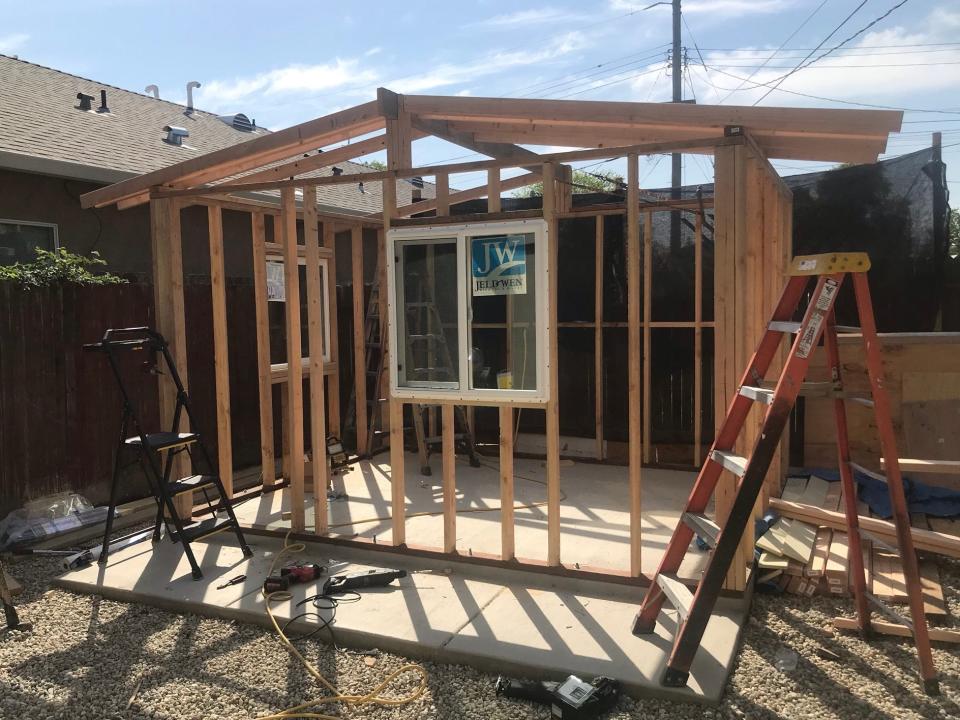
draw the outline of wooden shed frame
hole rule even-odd
[[[597,251],[602,259],[602,215],[626,214],[628,337],[630,569],[621,574],[626,582],[641,582],[641,466],[649,457],[650,363],[651,303],[652,212],[680,208],[696,214],[696,320],[678,325],[694,328],[697,359],[696,413],[700,413],[700,361],[702,328],[711,326],[701,318],[701,235],[703,203],[689,200],[640,201],[639,156],[675,152],[711,155],[714,163],[714,383],[717,426],[738,389],[736,385],[781,290],[791,255],[792,195],[767,158],[863,163],[876,161],[891,132],[899,131],[903,113],[881,110],[705,106],[701,105],[400,95],[380,87],[375,100],[90,192],[81,197],[82,207],[150,205],[157,329],[168,338],[183,378],[187,377],[179,210],[190,204],[208,206],[219,460],[225,486],[232,493],[228,348],[221,209],[250,211],[252,225],[264,487],[276,486],[271,383],[284,381],[285,472],[291,498],[291,529],[305,533],[304,439],[303,377],[309,377],[314,487],[326,487],[325,428],[340,432],[336,326],[331,327],[330,363],[320,356],[320,258],[327,258],[332,280],[334,232],[348,228],[352,235],[354,326],[363,327],[362,230],[377,227],[383,288],[385,228],[543,217],[547,224],[549,402],[535,406],[546,412],[547,519],[546,563],[515,557],[513,521],[513,402],[480,402],[500,408],[501,553],[485,560],[589,576],[592,570],[566,568],[561,564],[560,463],[556,304],[559,218],[597,216]],[[405,540],[403,406],[410,398],[389,397],[392,509],[392,546],[409,552],[456,553],[452,404],[442,407],[444,548],[421,548]],[[573,208],[571,162],[627,157],[626,203]],[[287,364],[270,367],[266,312],[265,255],[281,253],[285,261]],[[317,186],[382,181],[383,215],[361,216],[323,211],[316,202]],[[490,157],[486,160],[414,167],[412,143],[430,135]],[[500,192],[543,181],[543,210],[502,212]],[[306,173],[386,149],[387,170],[327,176]],[[433,176],[437,198],[397,207],[396,180]],[[300,253],[306,256],[308,316],[310,358],[302,357],[297,263]],[[753,544],[752,529],[747,529],[739,561],[730,570],[728,589],[743,590]],[[716,515],[721,526],[733,502],[736,477],[725,472],[716,494]],[[486,184],[451,193],[451,174],[487,171]],[[328,535],[326,493],[314,491],[315,535]],[[487,213],[450,216],[451,204],[487,197]],[[365,389],[357,386],[358,440],[365,440]],[[741,437],[742,455],[756,443],[760,412]],[[354,357],[358,378],[365,372],[363,336],[355,332]],[[175,397],[161,391],[162,420],[171,421]],[[536,153],[528,145],[559,145],[583,148],[564,152]],[[336,317],[335,282],[329,282],[327,302],[332,324]],[[250,199],[250,193],[279,190],[279,201]],[[266,243],[266,215],[273,215],[276,243]],[[523,168],[523,175],[502,179],[503,168]],[[297,244],[297,217],[303,220],[305,245]],[[779,483],[780,473],[771,471],[770,484]],[[298,210],[296,188],[304,193]],[[436,216],[410,218],[432,210]],[[701,460],[699,432],[695,458]],[[601,333],[602,316],[593,326]]]

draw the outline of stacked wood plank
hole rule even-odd
[[[837,513],[842,521],[842,490],[839,482],[829,483],[813,475],[808,480],[804,478],[789,478],[785,484],[781,499],[771,501],[771,508],[785,512],[758,541],[760,578],[777,583],[787,593],[811,596],[820,595],[850,596],[851,581],[848,565],[849,544],[844,522],[837,522]],[[875,532],[864,535],[862,545],[868,592],[893,605],[907,602],[906,585],[893,538]],[[916,513],[912,518],[914,533],[924,539],[929,551],[942,547],[951,551],[955,540],[960,542],[960,521],[937,519]],[[922,557],[920,565],[926,614],[931,621],[945,619],[946,609],[937,563],[930,557]],[[870,519],[869,509],[860,503],[861,525],[882,530],[884,521]],[[817,517],[825,523],[818,525]]]

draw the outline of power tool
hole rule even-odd
[[[542,704],[548,704],[551,709],[551,717],[560,720],[592,720],[609,711],[616,705],[620,695],[620,685],[617,680],[605,677],[598,677],[588,684],[576,676],[572,675],[562,682],[515,680],[499,677],[496,682],[496,693],[505,697],[528,700]]]
[[[352,590],[374,587],[381,587],[389,585],[393,580],[408,576],[406,570],[394,570],[383,568],[373,568],[369,570],[344,575],[332,576],[324,582],[320,596],[328,596]]]
[[[269,576],[264,583],[264,591],[268,593],[288,590],[294,584],[306,583],[319,579],[326,569],[325,567],[315,563],[293,563],[282,568],[279,575]]]

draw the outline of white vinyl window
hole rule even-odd
[[[16,263],[29,263],[36,260],[36,248],[53,251],[59,247],[58,238],[58,228],[57,224],[18,220],[0,219],[0,265],[12,265]]]
[[[391,229],[387,237],[387,253],[393,260],[389,267],[390,371],[391,391],[395,397],[430,400],[547,402],[547,340],[546,222],[537,219],[507,222]]]
[[[267,298],[270,303],[286,303],[285,291],[284,264],[283,257],[279,255],[268,255],[266,259],[267,271]],[[323,330],[322,346],[324,363],[331,363],[330,350],[330,319],[327,311],[328,297],[328,262],[326,258],[320,258],[320,297],[321,323]],[[306,364],[309,354],[308,301],[306,275],[306,258],[301,256],[298,263],[302,355]],[[278,327],[285,327],[282,315],[277,315],[276,322]],[[270,318],[273,325],[274,318]]]

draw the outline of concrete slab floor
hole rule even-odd
[[[602,674],[618,678],[630,694],[704,703],[718,702],[729,675],[746,613],[746,600],[723,599],[708,626],[686,689],[662,688],[659,683],[670,648],[676,619],[673,610],[662,611],[654,635],[634,637],[629,628],[641,595],[637,588],[495,568],[486,568],[419,558],[388,556],[380,553],[308,542],[305,551],[280,561],[309,560],[328,566],[330,573],[351,572],[388,563],[410,573],[388,588],[365,590],[359,602],[341,604],[331,625],[338,646],[381,649],[420,659],[474,665],[485,671],[530,677],[561,678],[572,672],[587,679]],[[165,540],[156,546],[146,542],[116,552],[104,567],[97,565],[67,573],[54,583],[65,589],[184,612],[269,625],[260,588],[283,542],[268,536],[249,536],[255,555],[247,560],[223,533],[193,545],[205,576],[195,582],[180,546]],[[319,582],[293,587],[291,601],[272,603],[273,613],[281,624],[314,607],[296,603],[319,591]],[[291,625],[291,633],[309,632],[332,613],[319,609],[318,615],[302,617]],[[219,589],[230,577],[246,575],[244,582]],[[330,640],[325,629],[319,639]]]
[[[565,461],[561,471],[561,562],[624,571],[629,570],[629,497],[625,467]],[[376,538],[379,544],[391,543],[391,497],[389,457],[383,454],[371,461],[362,461],[334,479],[334,489],[345,497],[329,503],[330,531],[334,536]],[[482,457],[482,467],[473,468],[459,455],[456,467],[457,505],[456,531],[458,552],[501,553],[499,469],[495,459]],[[695,473],[651,468],[642,469],[642,572],[654,574],[696,477]],[[547,544],[546,475],[543,460],[515,459],[515,554],[521,558],[545,561]],[[417,455],[407,453],[405,466],[406,516],[406,541],[414,546],[443,547],[442,493],[439,456],[431,457],[432,476],[421,476]],[[235,509],[241,524],[258,529],[287,530],[291,524],[282,517],[289,509],[289,492],[281,491],[244,502]],[[677,574],[686,578],[698,578],[705,567],[706,553],[692,551]],[[314,527],[312,494],[306,494],[306,528]]]

